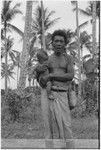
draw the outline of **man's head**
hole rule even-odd
[[[43,50],[39,50],[39,52],[37,52],[37,58],[39,62],[39,63],[43,63],[43,62],[48,60],[48,56],[47,52]]]
[[[62,30],[58,30],[54,31],[54,33],[52,35],[52,43],[54,52],[59,55],[60,54],[64,52],[66,44],[67,44],[67,38],[66,33]]]

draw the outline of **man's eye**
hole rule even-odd
[[[63,43],[65,41],[61,41],[57,40],[54,42],[59,42]]]

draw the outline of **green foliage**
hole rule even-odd
[[[41,8],[42,7],[38,6],[35,13],[34,12],[35,18],[35,20],[34,18],[32,24],[32,28],[35,32],[36,30],[40,36],[42,33],[42,17],[41,19],[42,13]],[[47,30],[57,22],[60,18],[57,18],[53,20],[50,19],[53,14],[54,16],[55,12],[56,11],[53,11],[49,12],[47,8],[44,8],[43,12],[44,10],[44,22],[45,32]]]
[[[3,79],[6,75],[6,70],[5,72],[7,66],[7,78],[10,82],[10,78],[14,79],[13,74],[15,74],[14,70],[13,72],[14,68],[14,65],[12,64],[10,64],[6,66],[6,64],[4,63],[2,63],[1,75]]]
[[[93,78],[89,78],[91,79],[87,79],[85,82],[85,92],[86,106],[86,111],[88,112],[92,112],[96,109],[97,105],[97,93],[98,95],[97,90],[94,85],[95,79]]]
[[[5,95],[1,95],[3,99],[2,100],[3,102],[4,100],[7,107],[7,109],[6,109],[10,115],[10,119],[13,121],[17,120],[18,118],[19,120],[19,115],[20,111],[22,108],[20,98],[16,93],[11,90],[8,90],[7,94],[6,96],[4,92],[3,94]]]
[[[2,114],[2,121],[6,119],[10,121],[10,120],[14,122],[15,121],[19,121],[27,119],[29,120],[29,119],[31,120],[32,119],[32,115],[35,114],[35,115],[34,116],[36,119],[36,113],[35,113],[36,109],[35,107],[40,107],[41,103],[40,98],[40,88],[36,87],[32,88],[34,87],[28,87],[24,90],[23,95],[18,95],[16,90],[14,90],[8,89],[8,92],[6,96],[5,94],[5,90],[2,90],[1,93],[1,98],[2,104],[1,102],[2,112],[1,110]],[[7,117],[8,115],[8,119]]]
[[[83,117],[88,116],[92,114],[98,115],[96,116],[98,117],[99,110],[98,105],[98,97],[99,91],[98,82],[96,82],[96,76],[95,76],[92,74],[88,76],[90,77],[88,78],[84,81],[82,82],[81,87],[81,97],[82,97],[81,101],[77,101],[77,105],[76,106],[71,112],[73,118],[78,117]],[[77,90],[75,87],[75,91],[77,91],[78,87]]]

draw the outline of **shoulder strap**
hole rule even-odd
[[[63,53],[63,55],[67,63],[68,66],[68,58],[67,53]]]

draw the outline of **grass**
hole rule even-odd
[[[37,116],[33,116],[33,118],[31,119],[24,119],[21,121],[17,122],[17,121],[13,123],[13,122],[10,121],[2,122],[1,133],[2,138],[18,138],[37,139],[43,139],[44,137],[44,130],[43,121],[41,115],[41,113],[38,113]],[[72,121],[72,129],[74,138],[79,139],[97,139],[98,137],[98,121],[96,117],[92,116],[92,117],[77,118],[73,118]]]
[[[73,119],[72,122],[72,130],[74,134],[74,137],[78,139],[98,139],[98,121],[96,117],[94,116],[87,116],[89,117],[77,118]]]
[[[31,112],[29,110],[31,109],[26,109],[22,116],[20,120],[13,122],[10,120],[10,116],[7,110],[5,112],[6,108],[2,108],[1,111],[2,118],[1,125],[1,138],[6,138],[10,139],[14,138],[19,139],[43,139],[44,137],[44,127],[42,118],[41,107],[40,98],[39,96],[33,101],[33,105],[30,107],[33,108]],[[96,116],[92,115],[93,116],[80,117],[72,118],[72,127],[73,135],[75,139],[98,139],[98,120]]]
[[[38,120],[30,122],[31,121],[27,122],[26,123],[26,119],[23,123],[19,122],[5,124],[4,127],[2,123],[2,133],[1,131],[2,138],[20,138],[35,139],[39,138],[40,139],[45,137],[43,136],[44,132],[43,121],[41,119],[39,120]],[[74,138],[79,139],[97,139],[98,137],[98,123],[96,119],[92,120],[94,118],[92,117],[93,118],[87,117],[89,118],[78,118],[72,119],[72,129],[74,137]]]

